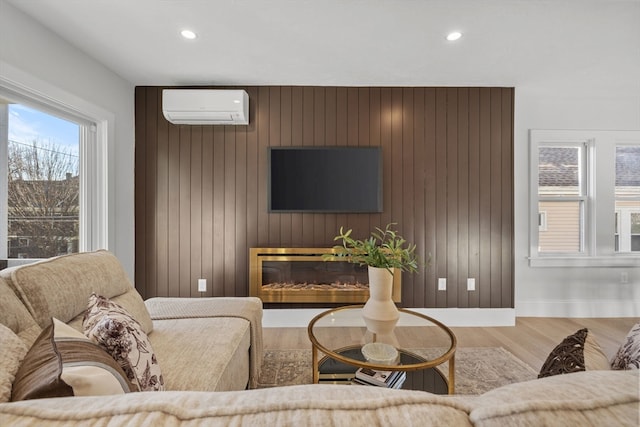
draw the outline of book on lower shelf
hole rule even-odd
[[[353,371],[349,373],[319,373],[319,383],[329,383],[333,384],[340,383],[347,383],[351,381],[354,377]]]
[[[360,368],[356,371],[355,378],[351,381],[355,384],[364,385],[370,385],[391,388],[400,388],[406,379],[406,372],[402,371],[381,371],[368,368]]]

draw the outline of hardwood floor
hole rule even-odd
[[[638,318],[517,318],[515,327],[455,327],[451,328],[457,338],[457,347],[503,347],[528,364],[536,370],[540,369],[551,350],[567,336],[584,327],[588,328],[594,335],[597,341],[609,359],[615,354],[624,338],[634,324],[640,322]],[[264,328],[264,345],[266,350],[285,349],[311,349],[311,344],[308,338],[306,328]]]

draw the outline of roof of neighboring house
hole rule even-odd
[[[550,187],[569,187],[578,185],[578,150],[565,147],[541,147],[539,150],[539,185]],[[640,147],[636,146],[618,146],[616,153],[616,186],[640,186]]]
[[[628,147],[617,147],[616,156],[616,186],[640,186],[640,147],[634,146],[630,146]]]

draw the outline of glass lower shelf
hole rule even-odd
[[[437,394],[448,394],[448,383],[444,375],[436,368],[425,369],[412,371],[407,372],[407,377],[401,389],[426,391]],[[352,380],[358,367],[344,363],[328,357],[323,357],[319,363],[319,384],[352,384]],[[355,360],[365,361],[360,351],[360,347],[353,347],[340,351],[340,354]],[[401,363],[409,364],[420,362],[420,360],[416,360],[413,355],[401,352]]]

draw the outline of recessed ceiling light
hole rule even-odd
[[[196,38],[197,37],[196,33],[190,30],[185,30],[187,29],[183,30],[182,30],[180,34],[186,39],[187,39],[191,40]]]
[[[456,31],[449,33],[446,37],[447,40],[450,41],[455,41],[461,38],[463,33]]]

